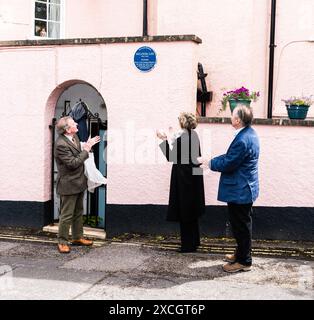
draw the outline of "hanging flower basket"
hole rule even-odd
[[[261,94],[258,92],[251,92],[246,88],[242,86],[241,88],[235,89],[234,90],[225,92],[223,95],[222,102],[221,100],[222,106],[222,110],[226,110],[227,102],[229,102],[229,104],[231,112],[232,112],[235,107],[241,104],[250,107],[250,104],[252,100],[255,102]]]
[[[288,117],[291,119],[296,119],[303,120],[306,118],[308,110],[310,106],[302,105],[301,106],[295,105],[286,105],[287,110],[288,114]]]
[[[313,102],[311,96],[309,97],[291,97],[288,99],[282,99],[285,103],[289,119],[293,119],[304,120],[307,116],[308,110],[311,105]]]
[[[231,112],[232,113],[235,108],[240,105],[244,105],[248,107],[250,107],[251,101],[252,100],[246,99],[230,99],[228,100]]]

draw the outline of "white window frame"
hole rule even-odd
[[[32,0],[31,11],[31,16],[32,20],[30,26],[31,27],[30,34],[30,39],[34,39],[38,40],[40,39],[44,40],[51,39],[56,39],[56,38],[36,36],[34,33],[35,25],[35,19],[37,20],[39,20],[35,18],[35,3],[37,2],[41,2],[41,0]],[[65,38],[65,0],[60,0],[60,38],[57,39],[61,39]]]

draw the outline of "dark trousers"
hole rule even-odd
[[[197,246],[201,245],[200,244],[200,239],[199,228],[198,219],[195,220],[187,222],[184,222],[180,221],[180,225],[181,245],[181,249],[186,250],[195,250]]]
[[[60,196],[61,203],[59,221],[59,228],[58,237],[59,243],[67,244],[69,239],[69,230],[71,225],[72,235],[72,240],[78,240],[83,237],[83,202],[84,192],[72,195],[64,195]]]
[[[236,240],[237,244],[236,257],[236,261],[243,265],[251,265],[252,263],[251,251],[252,235],[252,203],[246,204],[242,204],[228,203],[228,207],[229,219],[233,234],[233,235]]]

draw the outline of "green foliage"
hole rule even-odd
[[[231,99],[240,100],[238,99],[247,100],[252,100],[255,102],[256,102],[260,95],[260,93],[255,91],[250,92],[249,89],[246,88],[242,86],[243,87],[239,88],[223,93],[223,97],[221,101],[222,106],[222,110],[225,110],[227,105],[227,102]]]
[[[83,224],[86,225],[90,226],[91,227],[96,227],[101,223],[103,219],[100,217],[96,216],[84,215],[83,218]]]
[[[299,97],[293,96],[288,99],[283,99],[281,100],[285,102],[285,104],[289,106],[289,105],[306,106],[311,106],[314,102],[314,101],[310,95],[309,97],[303,96]]]

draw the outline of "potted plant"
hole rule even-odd
[[[221,102],[222,104],[222,110],[226,110],[227,103],[228,101],[230,106],[231,112],[232,112],[235,107],[239,104],[243,104],[249,107],[252,100],[256,102],[261,93],[253,91],[251,92],[246,88],[242,86],[241,88],[236,89],[223,93],[223,98]]]
[[[285,102],[286,108],[290,119],[299,119],[303,120],[306,118],[309,107],[313,104],[314,100],[313,101],[312,96],[306,97],[305,96],[299,97],[294,96],[287,99],[282,99],[283,102]]]

